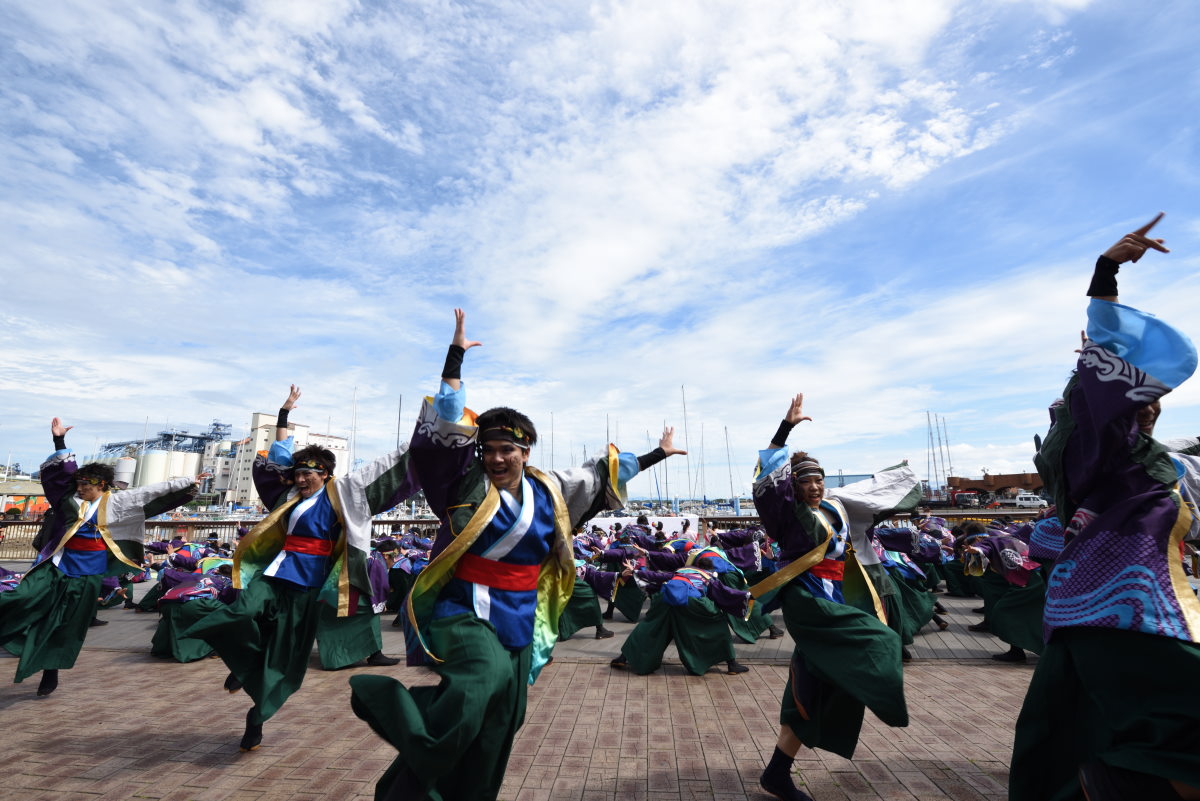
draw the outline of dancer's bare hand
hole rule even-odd
[[[297,385],[291,384],[288,397],[281,407],[290,411],[295,408],[297,402],[301,395],[301,390]]]
[[[803,401],[804,397],[803,393],[798,393],[792,400],[786,413],[784,418],[786,422],[795,425],[802,421],[811,421],[812,418],[803,414]]]
[[[688,451],[674,447],[673,443],[674,427],[664,427],[662,436],[660,437],[659,446],[668,457],[674,455],[686,455]]]
[[[1164,246],[1164,239],[1151,239],[1145,235],[1164,217],[1164,212],[1160,212],[1150,222],[1138,229],[1126,235],[1106,251],[1103,255],[1119,264],[1127,262],[1136,263],[1145,253],[1149,248],[1165,253],[1171,252]]]
[[[455,308],[454,311],[456,324],[452,344],[461,347],[465,350],[482,345],[480,341],[468,340],[465,334],[465,311],[460,308]]]

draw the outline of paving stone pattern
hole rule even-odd
[[[435,683],[436,677],[425,669],[364,667],[326,673],[314,662],[301,691],[266,725],[263,748],[245,755],[236,748],[249,699],[220,689],[226,672],[217,659],[183,665],[150,657],[147,649],[156,616],[115,609],[99,613],[112,624],[92,630],[76,669],[62,673],[59,690],[47,698],[36,698],[37,676],[18,684],[0,684],[0,723],[6,736],[0,799],[161,799],[165,801],[296,801],[312,799],[368,799],[395,752],[350,712],[347,678],[356,673],[381,672],[413,685]],[[555,659],[530,692],[527,720],[516,741],[501,798],[511,801],[666,801],[767,799],[756,780],[772,751],[791,642],[786,638],[736,648],[751,672],[733,677],[715,668],[701,678],[688,676],[673,655],[655,675],[639,677],[608,667],[633,625],[618,619],[615,639],[595,640],[587,629],[557,648]],[[802,750],[797,761],[798,782],[818,801],[861,799],[974,801],[1005,798],[1013,725],[1036,660],[1017,666],[995,663],[987,657],[1005,649],[991,637],[966,631],[976,599],[944,599],[953,626],[942,634],[929,627],[911,649],[917,658],[904,669],[911,722],[906,729],[890,729],[868,713],[853,762],[821,751]],[[403,637],[384,619],[385,653],[401,654]],[[11,676],[15,659],[0,659],[0,675]]]

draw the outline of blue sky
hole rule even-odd
[[[274,411],[293,382],[305,391],[294,420],[347,433],[358,392],[357,456],[370,459],[395,443],[398,397],[406,436],[420,396],[434,391],[456,305],[468,309],[468,333],[486,344],[469,353],[464,373],[472,408],[511,404],[533,416],[545,442],[535,461],[560,468],[603,445],[607,429],[623,448],[640,452],[666,421],[684,434],[680,387],[687,387],[690,460],[672,460],[672,490],[703,478],[708,495],[728,495],[727,428],[735,489],[746,491],[755,457],[797,391],[811,416],[789,443],[816,452],[828,469],[860,474],[908,458],[925,473],[927,410],[945,417],[955,474],[1031,470],[1032,442],[1072,365],[1094,256],[1159,210],[1170,255],[1155,254],[1121,273],[1122,301],[1155,312],[1200,339],[1194,304],[1200,255],[1196,108],[1200,108],[1199,6],[1192,2],[1063,2],[625,3],[322,3],[87,3],[0,3],[0,265],[7,302],[0,306],[0,455],[32,468],[48,453],[50,416],[78,426],[69,439],[79,453],[168,424],[199,429],[218,418],[243,431],[251,411]],[[1167,396],[1159,436],[1194,435],[1200,426],[1200,379]],[[645,477],[633,491],[656,492]]]

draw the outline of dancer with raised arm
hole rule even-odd
[[[1012,801],[1200,799],[1200,698],[1190,685],[1200,673],[1200,603],[1183,573],[1181,541],[1196,531],[1195,498],[1186,486],[1197,477],[1197,461],[1171,452],[1152,435],[1161,408],[1159,399],[1191,377],[1197,365],[1196,349],[1185,335],[1152,315],[1119,303],[1116,276],[1121,263],[1135,263],[1149,250],[1168,252],[1162,241],[1147,236],[1163,214],[1123,238],[1098,258],[1089,290],[1086,338],[1061,401],[1051,407],[1052,424],[1035,459],[1065,529],[1065,543],[1053,566],[1047,589],[1043,627],[1046,641],[1017,722],[1009,789]]]
[[[244,688],[254,703],[247,713],[240,749],[249,752],[261,746],[263,725],[302,684],[316,637],[339,624],[351,629],[335,633],[346,648],[358,647],[362,659],[374,648],[371,625],[378,638],[378,624],[366,599],[387,593],[386,586],[374,587],[368,572],[372,516],[391,508],[417,491],[407,453],[401,448],[341,478],[334,478],[335,454],[314,444],[293,452],[293,440],[288,434],[287,418],[301,394],[294,384],[277,420],[277,438],[266,458],[255,458],[255,486],[270,513],[241,540],[234,555],[234,586],[243,590],[234,604],[215,610],[183,633],[207,641],[231,670],[224,687],[232,693]]]
[[[854,754],[866,706],[889,726],[907,726],[908,717],[903,690],[900,636],[886,624],[881,604],[851,545],[851,516],[868,524],[874,515],[899,507],[916,485],[916,476],[904,465],[855,484],[845,500],[826,496],[823,470],[816,459],[803,451],[788,455],[786,440],[793,427],[812,418],[803,415],[803,394],[795,396],[767,449],[760,452],[753,498],[769,537],[780,545],[779,570],[750,589],[755,598],[779,591],[768,607],[782,609],[785,626],[796,644],[789,679],[782,696],[779,733],[774,752],[759,782],[765,791],[785,801],[811,801],[810,796],[796,788],[790,771],[800,746],[829,750],[848,759]]]
[[[354,711],[400,752],[377,786],[376,799],[495,799],[501,787],[515,733],[524,720],[528,687],[551,658],[560,616],[570,596],[576,576],[571,538],[574,527],[604,509],[622,506],[625,483],[640,471],[671,455],[685,452],[673,447],[673,431],[667,428],[655,450],[638,458],[609,445],[608,456],[568,470],[544,472],[528,464],[538,434],[531,420],[513,408],[496,407],[477,416],[466,408],[461,369],[465,352],[481,344],[465,336],[465,313],[456,308],[454,336],[445,361],[439,393],[423,404],[411,445],[412,463],[428,503],[441,522],[429,565],[417,577],[405,604],[410,664],[428,664],[441,678],[439,685],[408,688],[391,678],[366,675],[351,678]]]
[[[55,512],[56,528],[47,538],[36,562],[13,591],[0,593],[0,646],[19,658],[14,682],[43,671],[37,695],[49,695],[58,687],[58,672],[74,665],[95,612],[104,577],[142,570],[146,518],[181,505],[193,498],[206,474],[180,478],[133,489],[115,491],[113,467],[95,461],[78,467],[64,440],[70,428],[54,417],[50,427],[56,451],[40,466],[40,478],[47,498]]]

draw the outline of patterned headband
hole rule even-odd
[[[795,463],[792,467],[792,474],[794,478],[801,478],[814,475],[824,477],[826,473],[816,460],[810,459],[806,459]]]
[[[531,447],[528,435],[518,426],[497,426],[482,431],[478,437],[481,442],[498,440],[509,442],[527,450]]]

